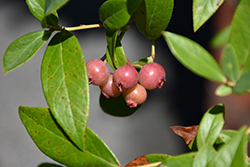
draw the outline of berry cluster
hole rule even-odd
[[[123,92],[123,96],[128,106],[132,108],[145,102],[147,97],[147,93],[146,89],[151,90],[158,88],[156,87],[161,88],[166,80],[165,77],[166,73],[163,67],[159,64],[155,62],[149,63],[142,67],[138,74],[137,70],[131,65],[128,64],[121,66],[112,73],[110,73],[107,66],[102,60],[98,59],[93,59],[88,61],[86,65],[89,79],[89,84],[91,84],[99,86],[103,95],[107,98],[112,97],[119,97]]]

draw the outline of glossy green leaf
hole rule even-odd
[[[149,154],[144,156],[146,157],[146,158],[150,163],[161,162],[165,160],[167,160],[167,158],[172,157],[170,155],[162,154]]]
[[[26,2],[30,11],[33,15],[34,16],[40,21],[44,20],[43,21],[44,26],[43,24],[44,29],[47,25],[47,24],[53,26],[57,26],[59,21],[58,16],[56,11],[55,11],[52,13],[47,15],[46,17],[47,18],[43,20],[45,9],[45,1],[47,0],[26,0]]]
[[[138,106],[134,108],[131,108],[128,106],[127,105],[122,95],[121,95],[117,97],[112,97],[108,98],[108,99],[101,94],[99,100],[100,106],[105,113],[115,116],[123,117],[132,115],[134,113],[139,109],[141,105]]]
[[[48,20],[51,20],[46,18],[48,17],[48,16],[52,14],[54,14],[55,16],[56,11],[60,9],[63,6],[71,0],[45,0],[44,13],[44,14],[41,21],[42,27],[45,28],[48,23],[49,25]]]
[[[163,163],[159,166],[161,167],[192,167],[193,162],[195,157],[197,154],[197,152],[189,152],[191,153],[186,153],[175,156],[169,157],[165,160],[161,162]]]
[[[121,43],[119,39],[118,39],[116,43],[115,53],[114,58],[114,63],[116,67],[117,68],[118,68],[123,65],[127,63],[127,62],[124,50]]]
[[[89,89],[88,78],[83,54],[79,43],[75,36],[73,36],[70,32],[66,31],[62,31],[54,36],[50,42],[46,50],[42,63],[41,73],[41,77],[44,94],[50,109],[52,113],[57,121],[67,134],[70,138],[80,149],[84,150],[84,142],[83,137],[85,133],[89,112]]]
[[[109,1],[105,1],[99,9],[99,17],[103,24],[106,29],[106,30],[111,31],[118,30],[127,24],[130,18],[130,16],[127,9],[127,0],[107,0]]]
[[[109,31],[106,31],[106,37],[108,45],[107,48],[106,54],[107,60],[112,69],[114,70],[122,65],[126,64],[127,61],[126,60],[125,52],[124,52],[120,39],[118,35],[118,31],[112,31],[114,32]]]
[[[193,0],[193,23],[194,31],[196,32],[211,16],[217,11],[219,7],[223,4],[224,0]]]
[[[221,97],[230,95],[233,91],[233,88],[227,85],[221,85],[218,87],[217,88],[215,91],[215,93],[217,96],[221,96]]]
[[[116,43],[118,35],[118,31],[106,31],[107,48],[106,54],[107,60],[107,61],[113,70],[117,69],[116,68],[114,63],[114,59],[116,47]]]
[[[236,10],[233,17],[232,23],[232,27],[230,39],[230,42],[234,48],[237,56],[238,58],[239,67],[240,67],[244,66],[245,62],[250,51],[250,5],[250,1],[248,0],[241,0],[237,6]]]
[[[67,166],[77,167],[84,166],[103,166],[112,167],[119,166],[119,163],[113,154],[103,142],[93,131],[86,127],[86,133],[84,137],[86,142],[85,143],[86,146],[84,151],[79,150],[72,142],[64,132],[60,126],[55,120],[51,113],[47,108],[37,107],[19,107],[19,113],[20,117],[30,136],[36,144],[41,151],[46,155],[58,162]]]
[[[46,0],[26,0],[26,4],[27,4],[30,11],[33,15],[34,16],[40,21],[41,21],[44,15],[44,11],[45,3]]]
[[[225,75],[219,66],[219,65],[209,52],[197,43],[183,36],[179,35],[169,32],[165,32],[163,35],[172,53],[180,63],[184,64],[183,65],[194,73],[200,76],[210,80],[219,82],[224,83],[226,83],[227,79],[226,79]]]
[[[246,130],[246,127],[244,127],[240,129],[238,134],[233,137],[228,143],[224,145],[219,149],[217,154],[213,159],[208,165],[208,167],[240,167],[246,167],[247,165],[246,157],[247,153],[247,135],[245,134]]]
[[[232,27],[230,24],[229,26],[227,26],[221,30],[216,34],[213,37],[210,42],[210,46],[213,48],[218,48],[222,47],[227,44],[229,43],[230,36]]]
[[[217,154],[216,150],[209,144],[207,142],[196,155],[194,159],[193,166],[194,167],[207,167],[207,165]]]
[[[250,81],[249,83],[250,77],[250,71],[248,71],[241,75],[240,79],[237,81],[235,87],[233,88],[233,92],[236,94],[242,94],[250,92]]]
[[[238,80],[240,71],[238,63],[238,60],[235,52],[233,47],[229,44],[225,46],[222,53],[221,63],[223,71],[225,72],[225,74],[229,80],[234,81]]]
[[[158,1],[152,0],[142,0],[142,2],[135,14],[135,23],[137,27],[146,38],[153,40],[159,38],[161,35],[161,31],[164,31],[167,27],[171,18],[173,10],[173,6],[174,4],[173,0],[156,0]]]
[[[3,66],[4,72],[5,74],[20,66],[26,62],[34,56],[34,55],[47,41],[51,35],[51,33],[50,31],[46,31],[40,30],[42,31],[37,31],[29,33],[17,39],[10,44],[6,50],[4,55],[3,58]]]
[[[211,145],[213,145],[217,139],[223,127],[225,121],[224,120],[224,113],[225,109],[223,104],[218,104],[218,105],[211,107],[204,115],[199,125],[199,128],[197,134],[197,141],[196,139],[197,146],[199,150],[207,143],[208,143]]]

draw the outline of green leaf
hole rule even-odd
[[[127,24],[131,16],[130,15],[128,12],[127,5],[127,0],[108,0],[103,3],[99,9],[99,17],[103,24],[106,29],[106,30],[111,31],[118,30]]]
[[[137,27],[146,38],[153,40],[159,38],[161,35],[161,31],[164,31],[167,27],[171,18],[173,10],[173,6],[174,4],[173,0],[143,0],[141,4],[135,14],[135,23]]]
[[[165,160],[167,160],[167,158],[172,157],[170,155],[162,154],[149,154],[144,156],[146,157],[146,158],[150,163],[161,162]]]
[[[212,56],[210,53],[197,43],[183,36],[168,32],[165,32],[163,35],[172,53],[180,63],[184,64],[183,65],[194,73],[200,76],[210,80],[220,82],[225,84],[227,80],[224,73],[223,72],[216,61]]]
[[[154,61],[155,60],[151,57],[153,56],[149,56],[149,57],[138,60],[132,63],[132,64],[135,68],[140,70],[141,68],[141,66],[143,66],[147,64],[148,63],[150,63]]]
[[[42,62],[41,73],[41,77],[44,94],[50,109],[52,113],[57,121],[67,134],[74,143],[82,150],[84,149],[84,142],[83,137],[85,133],[89,112],[89,89],[88,78],[83,54],[79,43],[78,42],[77,38],[67,31],[62,31],[54,36],[50,42],[47,48]]]
[[[227,26],[221,30],[215,35],[213,37],[210,42],[210,46],[213,48],[218,48],[222,47],[230,42],[229,41],[229,40],[231,32],[232,27],[231,24],[228,26]]]
[[[217,154],[216,150],[209,144],[207,142],[196,155],[194,159],[193,166],[191,167],[207,167],[207,165]]]
[[[127,62],[126,58],[125,53],[120,40],[119,41],[119,37],[117,41],[116,40],[116,45],[114,59],[114,63],[117,68],[119,68],[121,66],[126,64]]]
[[[19,113],[20,117],[29,134],[38,147],[43,153],[51,158],[56,161],[67,166],[103,166],[111,167],[112,166],[119,166],[119,163],[112,153],[105,144],[93,131],[86,127],[86,133],[84,137],[86,146],[84,151],[79,150],[72,142],[64,132],[60,126],[55,120],[51,113],[47,108],[37,107],[19,107]]]
[[[222,130],[219,135],[217,139],[216,144],[224,144],[229,142],[232,138],[234,136],[238,134],[238,131],[234,130]]]
[[[216,0],[218,1],[210,0],[193,0],[193,23],[194,31],[196,32],[211,16],[217,11],[219,7],[223,4],[224,0]]]
[[[30,11],[33,15],[34,16],[40,21],[44,20],[43,21],[43,24],[45,25],[41,26],[45,28],[47,25],[47,24],[53,26],[57,26],[59,21],[58,16],[56,11],[55,11],[52,13],[46,16],[46,19],[43,20],[45,9],[45,1],[47,0],[26,0],[26,2]]]
[[[26,2],[30,11],[33,15],[34,16],[40,21],[41,21],[44,15],[44,11],[45,3],[46,0],[26,0]]]
[[[236,94],[242,94],[250,92],[250,81],[249,83],[250,77],[250,71],[248,71],[241,75],[240,79],[237,81],[235,87],[233,88],[233,92]]]
[[[127,63],[126,58],[121,42],[119,37],[118,36],[118,31],[112,31],[114,32],[108,31],[106,31],[106,37],[108,45],[107,48],[106,54],[107,60],[112,69],[114,70]]]
[[[118,31],[106,31],[107,48],[106,54],[107,60],[107,61],[113,70],[115,70],[116,69],[114,61],[115,52],[116,48],[116,43],[118,35]]]
[[[232,27],[230,39],[230,42],[234,48],[237,56],[238,58],[239,67],[243,67],[249,54],[250,50],[250,4],[249,0],[241,0],[237,6],[237,8],[234,14],[232,22]]]
[[[113,97],[107,98],[100,94],[100,100],[99,98],[100,106],[104,112],[113,116],[117,116],[122,117],[129,116],[136,112],[140,107],[141,105],[136,106],[138,107],[132,108],[128,107],[124,99],[122,93],[121,95],[117,97]]]
[[[42,20],[40,20],[43,28],[45,28],[47,24],[49,24],[48,20],[52,20],[50,19],[46,18],[52,14],[55,15],[56,11],[60,9],[63,6],[69,2],[71,0],[45,0],[44,13],[43,18],[42,16]]]
[[[233,88],[227,85],[220,85],[219,88],[218,86],[215,92],[215,93],[217,96],[221,96],[221,97],[230,95],[233,91]]]
[[[5,74],[20,66],[26,62],[30,59],[31,59],[34,54],[42,47],[49,38],[51,36],[51,32],[50,31],[46,31],[40,30],[42,31],[37,31],[29,33],[17,39],[10,44],[6,50],[4,55],[3,58],[3,66],[4,72]]]
[[[218,137],[223,127],[224,123],[224,113],[225,109],[223,104],[218,104],[218,105],[211,107],[204,115],[199,125],[199,128],[197,134],[197,141],[196,139],[198,149],[200,150],[206,143],[208,143],[212,146],[214,144]]]
[[[222,54],[221,65],[222,63],[222,68],[229,80],[234,81],[238,80],[240,74],[240,69],[238,65],[238,60],[235,52],[233,47],[229,44],[225,46],[223,51]]]
[[[246,130],[246,127],[244,127],[240,129],[238,134],[233,137],[228,143],[224,145],[219,149],[217,154],[213,159],[208,165],[208,167],[240,167],[246,167],[247,165],[246,157],[247,153],[247,135],[245,134]]]
[[[182,154],[175,156],[173,156],[169,157],[163,161],[162,162],[161,166],[159,167],[192,167],[193,162],[195,157],[197,154],[197,152],[192,152],[188,153]]]

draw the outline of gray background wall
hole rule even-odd
[[[88,126],[98,134],[110,148],[118,158],[122,165],[126,165],[130,161],[139,156],[152,153],[163,153],[173,155],[182,153],[188,150],[183,140],[172,132],[169,126],[178,125],[182,125],[186,126],[191,125],[198,124],[203,111],[202,105],[203,85],[203,80],[195,75],[188,71],[177,62],[170,53],[164,40],[161,38],[156,41],[156,61],[161,63],[167,71],[167,81],[161,90],[157,90],[151,91],[146,102],[136,113],[129,117],[121,118],[111,116],[104,113],[100,108],[98,103],[98,99],[100,91],[98,87],[90,86],[91,103],[90,106],[90,114]],[[43,94],[40,79],[40,67],[43,54],[45,50],[45,44],[32,59],[20,67],[4,76],[1,62],[0,65],[0,167],[34,167],[44,162],[57,163],[41,153],[29,136],[21,122],[18,113],[18,106],[33,106],[48,107]],[[40,23],[31,15],[24,1],[11,0],[7,1],[0,1],[0,56],[1,60],[4,53],[9,44],[19,37],[29,32],[41,29]],[[59,11],[60,25],[71,26],[75,26],[81,24],[99,23],[98,16],[98,9],[103,1],[72,1]],[[104,28],[74,32],[79,41],[87,61],[93,58],[100,58],[105,52],[106,44]],[[150,52],[150,41],[145,38],[133,25],[122,41],[127,57],[132,61],[149,56]],[[186,4],[175,3],[175,11],[168,30],[193,38],[191,22],[191,1],[187,1]],[[203,34],[208,35],[205,30],[200,32],[201,39],[196,39],[202,42],[204,38]],[[180,11],[189,12],[188,14],[178,15]],[[203,41],[203,46],[207,43]]]

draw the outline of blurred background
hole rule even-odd
[[[98,87],[90,85],[90,114],[88,125],[110,148],[123,166],[135,158],[146,154],[157,153],[161,153],[173,155],[180,154],[189,151],[183,139],[172,132],[172,130],[168,127],[176,125],[187,126],[199,124],[201,118],[204,112],[213,105],[221,102],[226,98],[220,98],[214,97],[213,93],[215,88],[214,84],[206,81],[189,71],[178,62],[171,54],[164,39],[161,37],[155,41],[156,49],[156,61],[162,64],[167,73],[167,81],[161,90],[154,90],[149,93],[146,103],[135,113],[131,116],[122,118],[111,116],[103,112],[99,106],[99,99],[100,91]],[[43,95],[40,78],[40,71],[41,61],[47,44],[45,44],[32,59],[20,67],[4,76],[3,72],[2,63],[0,63],[0,167],[35,167],[44,162],[57,163],[41,153],[29,136],[20,120],[18,113],[18,106],[48,107]],[[194,33],[192,27],[192,0],[175,1],[173,15],[167,30],[188,37],[197,42],[207,49],[209,49],[209,41],[214,34],[220,29],[230,23],[232,14],[237,3],[235,0],[228,0],[221,6],[229,13],[220,18],[223,14],[217,14],[210,19],[201,29]],[[7,1],[0,1],[0,54],[1,60],[8,45],[17,38],[32,31],[41,30],[40,22],[33,17],[24,1],[12,0]],[[81,24],[91,24],[100,23],[98,15],[98,9],[104,1],[102,0],[89,1],[85,0],[72,0],[65,6],[59,10],[59,24],[65,26],[77,26]],[[83,51],[86,61],[95,58],[99,58],[103,56],[106,50],[106,45],[105,32],[104,28],[72,32],[78,39]],[[150,55],[151,51],[151,42],[146,38],[133,25],[125,35],[122,41],[126,55],[132,62]],[[241,120],[234,125],[226,124],[230,128],[237,128],[244,123],[248,123],[247,119]],[[249,115],[250,110],[246,110],[244,117]],[[210,50],[218,55],[220,51]],[[222,25],[222,20],[225,21]]]

